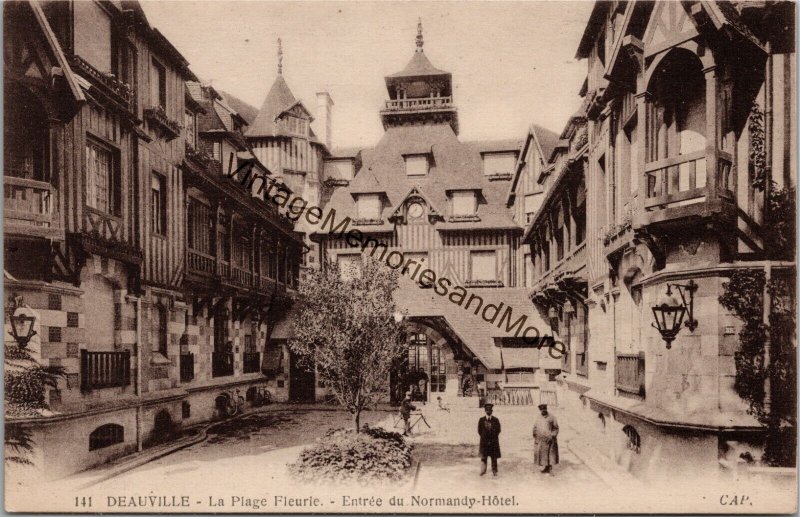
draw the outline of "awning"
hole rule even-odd
[[[270,335],[270,339],[275,340],[284,340],[294,338],[294,332],[292,326],[292,321],[296,315],[295,311],[290,311],[285,317],[275,324],[275,327]]]

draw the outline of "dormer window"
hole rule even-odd
[[[408,155],[404,157],[406,169],[406,174],[409,176],[426,176],[429,171],[429,155],[425,154],[419,154],[415,155]]]
[[[473,191],[456,191],[452,193],[452,215],[456,217],[464,217],[473,216],[476,214],[477,206],[476,193]]]
[[[306,137],[308,134],[308,121],[302,118],[292,115],[288,115],[285,120],[287,129],[290,133],[301,136]]]
[[[381,218],[381,198],[379,194],[367,194],[358,196],[357,205],[357,218],[363,220],[377,220]]]
[[[516,165],[517,157],[516,152],[500,152],[496,153],[483,153],[483,171],[485,176],[507,176],[510,178],[514,171]]]

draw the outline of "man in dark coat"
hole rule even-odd
[[[493,408],[493,404],[484,404],[486,416],[480,418],[478,424],[478,433],[480,437],[480,443],[479,450],[482,464],[480,475],[485,475],[487,468],[487,458],[491,457],[492,471],[493,475],[497,476],[497,459],[501,457],[499,441],[499,435],[501,431],[501,427],[500,422],[497,418],[492,416]]]
[[[407,436],[411,431],[409,419],[412,411],[417,408],[411,403],[411,393],[409,390],[406,394],[402,402],[401,401],[400,412],[401,416],[404,422],[404,431],[403,435]]]
[[[559,430],[558,422],[554,416],[549,413],[546,403],[538,406],[542,415],[537,419],[533,428],[534,446],[534,461],[536,465],[545,467],[541,473],[550,473],[552,469],[552,465],[559,464],[559,455],[557,437]]]

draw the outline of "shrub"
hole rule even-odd
[[[303,450],[295,463],[289,465],[289,471],[295,478],[305,481],[327,480],[332,481],[357,481],[361,482],[401,478],[411,465],[411,446],[407,444],[399,434],[380,428],[371,428],[364,425],[363,432],[357,433],[351,429],[336,429],[329,431],[313,445]]]

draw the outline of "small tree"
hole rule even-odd
[[[306,366],[316,368],[318,374],[335,394],[339,402],[353,414],[356,431],[360,429],[360,415],[363,410],[374,405],[379,398],[388,394],[389,376],[396,359],[405,352],[405,332],[393,300],[393,294],[398,286],[399,273],[374,259],[366,258],[360,269],[351,279],[342,279],[335,263],[324,264],[318,271],[312,272],[300,286],[297,316],[294,321],[294,338],[288,342],[290,349],[300,356],[300,361]]]
[[[18,347],[14,342],[5,344],[5,374],[4,385],[6,417],[29,417],[41,415],[42,411],[49,409],[45,396],[47,387],[56,388],[58,379],[66,374],[62,366],[41,366],[28,351]],[[27,456],[33,451],[33,442],[28,430],[20,424],[7,423],[5,427],[5,462],[29,465],[33,464]]]

